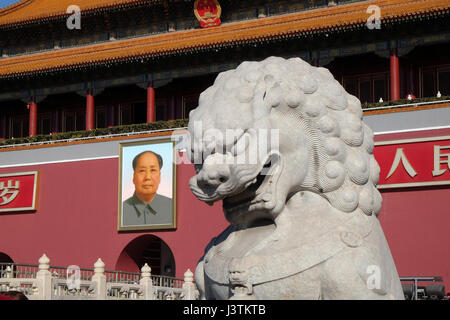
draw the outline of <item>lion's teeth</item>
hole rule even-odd
[[[262,198],[263,201],[268,202],[272,199],[272,195],[268,193],[267,193],[263,195]]]

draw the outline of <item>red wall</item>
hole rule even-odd
[[[449,201],[450,197],[450,187],[429,187],[427,188],[420,188],[400,189],[382,192],[383,204],[379,217],[382,226],[387,239],[398,271],[400,276],[443,276],[446,292],[450,292],[450,251],[449,247],[450,213]]]
[[[50,259],[52,265],[59,266],[78,265],[85,268],[92,268],[97,259],[101,258],[106,265],[106,270],[114,270],[122,250],[134,239],[146,234],[152,234],[161,238],[171,249],[175,258],[176,276],[180,278],[189,267],[194,272],[198,259],[203,255],[203,250],[211,239],[225,228],[227,224],[221,211],[221,204],[210,207],[196,199],[189,190],[188,184],[189,178],[196,173],[191,165],[179,165],[177,169],[177,210],[178,226],[177,230],[148,232],[117,232],[118,214],[117,210],[118,180],[118,159],[107,159],[105,160],[96,160],[0,169],[0,173],[40,170],[40,179],[38,209],[35,213],[8,213],[0,215],[0,251],[10,256],[15,262],[22,263],[37,264],[40,257],[44,252]]]
[[[446,292],[450,292],[450,252],[448,239],[450,232],[450,186],[431,186],[429,187],[419,187],[388,189],[381,189],[383,203],[379,218],[388,242],[398,271],[400,276],[443,276]],[[442,129],[395,133],[375,136],[375,142],[445,136],[450,136],[450,128]]]

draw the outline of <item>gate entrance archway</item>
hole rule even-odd
[[[143,235],[133,240],[122,250],[115,267],[116,270],[132,272],[139,272],[146,262],[151,268],[151,273],[154,275],[161,275],[175,277],[175,261],[171,248],[160,238],[153,235]]]
[[[2,252],[0,252],[0,263],[14,263],[14,262],[11,257],[6,254]]]

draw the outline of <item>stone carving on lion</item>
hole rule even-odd
[[[190,181],[191,190],[199,200],[210,203],[223,200],[223,210],[230,226],[208,244],[195,272],[196,283],[203,299],[404,299],[402,288],[386,239],[377,218],[383,200],[376,187],[379,175],[379,167],[373,155],[374,144],[372,130],[362,122],[362,110],[359,100],[346,92],[326,68],[312,66],[299,58],[270,57],[260,62],[244,62],[235,69],[220,73],[212,86],[200,95],[198,107],[191,112],[188,128],[191,140],[188,155],[195,164],[197,174]]]

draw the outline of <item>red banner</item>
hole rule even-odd
[[[6,174],[0,174],[0,212],[36,210],[37,203],[38,181],[38,174],[37,170],[32,172],[25,172]]]
[[[380,171],[379,188],[407,187],[450,184],[450,136],[438,137],[393,141],[381,142],[375,143],[374,155],[380,167]]]

